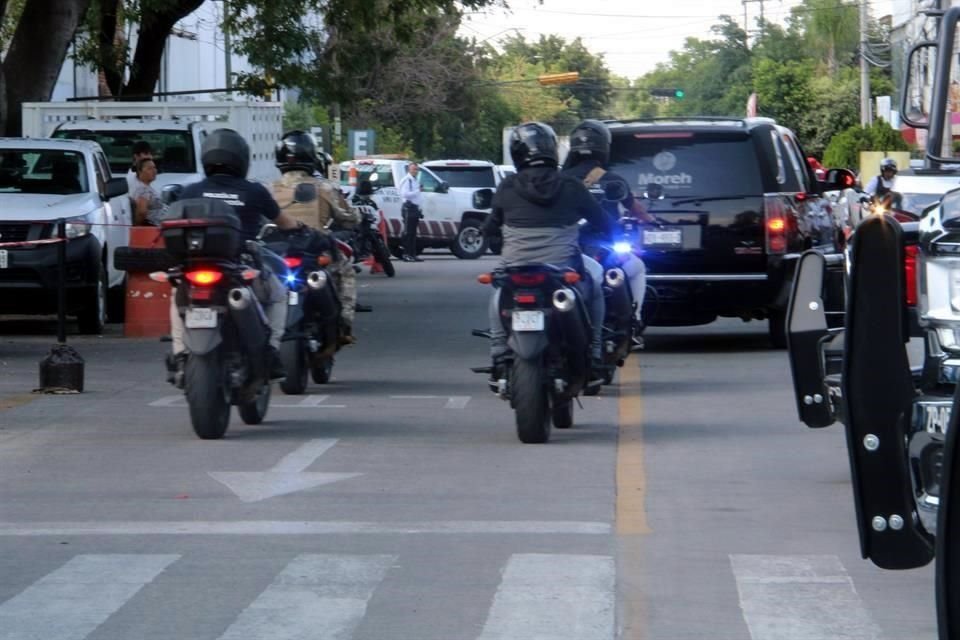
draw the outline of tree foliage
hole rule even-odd
[[[867,127],[856,125],[844,130],[835,136],[828,145],[824,154],[824,165],[834,167],[856,168],[859,164],[859,152],[870,150],[890,151],[909,150],[907,146],[899,132],[893,129],[888,123],[881,119],[877,119],[871,126]]]

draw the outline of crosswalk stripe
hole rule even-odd
[[[615,637],[615,568],[613,558],[606,556],[551,554],[515,554],[509,559],[479,640],[530,640],[539,639],[562,640],[609,640]]]
[[[83,640],[180,556],[172,555],[91,554],[76,556],[60,568],[45,576],[16,596],[0,605],[0,637],[12,640],[42,638],[46,640]]]
[[[805,640],[813,638],[842,638],[846,640],[870,640],[879,637],[880,629],[874,624],[855,589],[853,583],[837,556],[801,556],[731,555],[730,560],[736,580],[743,616],[753,640]]]
[[[349,638],[365,614],[368,600],[396,560],[396,556],[380,555],[361,556],[351,555],[303,554],[294,559],[262,594],[247,607],[219,640],[339,640]]]

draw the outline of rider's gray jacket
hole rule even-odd
[[[601,229],[610,232],[611,221],[580,180],[561,175],[555,167],[528,167],[502,181],[493,199],[492,212],[485,226],[485,232],[502,228],[503,239],[502,260],[508,266],[538,262],[556,265],[574,265],[580,263],[579,220],[584,219]]]

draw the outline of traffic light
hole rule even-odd
[[[649,91],[650,95],[657,97],[662,97],[680,99],[684,99],[685,93],[682,89],[676,88],[651,88]]]
[[[565,72],[561,73],[545,74],[538,76],[537,80],[539,84],[544,86],[555,85],[562,85],[576,83],[579,79],[579,72],[574,71],[572,72]]]

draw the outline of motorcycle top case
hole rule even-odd
[[[172,204],[161,227],[166,249],[170,253],[179,257],[201,256],[207,258],[233,259],[240,253],[243,246],[240,220],[231,206],[220,200],[201,198],[180,200]]]

